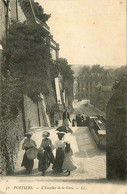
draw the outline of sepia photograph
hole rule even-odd
[[[51,194],[127,194],[127,75],[126,44],[127,0],[0,0],[0,194]]]

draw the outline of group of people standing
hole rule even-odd
[[[77,114],[76,116],[76,120],[75,118],[77,125],[78,126],[84,126],[88,123],[86,123],[86,118],[84,112],[81,116],[81,114]]]
[[[46,171],[50,165],[51,164],[53,165],[52,168],[56,173],[65,173],[69,176],[71,171],[75,170],[77,168],[76,167],[73,163],[72,157],[73,153],[72,148],[71,150],[70,142],[63,141],[65,134],[64,132],[57,132],[57,137],[58,137],[53,146],[52,140],[49,138],[50,134],[48,131],[44,131],[42,135],[43,137],[40,147],[37,150],[37,146],[35,141],[31,139],[32,133],[27,133],[27,137],[24,141],[22,147],[23,150],[25,150],[24,157],[23,155],[23,160],[21,166],[24,166],[26,169],[26,173],[31,173],[33,168],[34,163],[34,159],[37,157],[38,161],[39,159],[38,166],[38,170],[42,172],[42,176],[44,176]],[[65,110],[65,112],[63,114],[63,125],[68,127],[69,125],[70,118],[69,114],[67,110]],[[53,150],[56,149],[56,154],[54,158]],[[30,158],[30,156],[32,152],[33,150],[33,158]]]

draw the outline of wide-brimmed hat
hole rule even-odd
[[[32,136],[34,134],[32,132],[28,132],[24,135],[28,136]]]
[[[61,138],[66,134],[63,132],[59,132],[57,133],[58,137],[62,137]]]
[[[50,135],[51,134],[47,131],[44,131],[42,135],[44,137],[49,137]]]

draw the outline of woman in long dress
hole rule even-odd
[[[50,138],[49,139],[50,133],[46,131],[44,132],[43,133],[43,137],[39,150],[38,157],[39,161],[38,166],[38,170],[42,172],[42,176],[46,175],[45,174],[45,172],[52,162],[53,165],[54,161],[54,156],[52,152],[52,151],[54,148],[54,147]]]
[[[64,150],[65,156],[64,161],[62,167],[63,170],[67,170],[68,175],[67,173],[68,177],[70,175],[70,171],[72,171],[76,169],[77,168],[73,163],[72,157],[73,153],[72,149],[70,147],[70,143],[65,142],[67,143],[66,144],[65,151]]]
[[[21,166],[24,166],[26,169],[26,173],[31,173],[33,168],[34,163],[34,159],[28,159],[27,155],[27,151],[31,148],[37,148],[37,146],[34,140],[31,139],[32,133],[27,133],[26,135],[27,137],[24,141],[22,147],[23,150],[25,150],[25,154],[24,154]]]
[[[59,133],[61,132],[57,133],[58,137],[58,141],[57,139],[54,145],[54,146],[56,149],[56,155],[53,167],[53,170],[57,172],[57,173],[61,173],[62,171],[62,167],[64,159],[64,152],[65,144],[63,140],[64,134],[65,133]]]
[[[70,115],[66,107],[65,110],[63,113],[63,126],[67,127],[68,129],[69,125],[69,122],[71,122],[70,117]]]

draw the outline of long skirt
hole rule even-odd
[[[66,157],[65,157],[62,167],[62,169],[72,171],[76,169],[77,168],[73,163],[72,157],[70,156]]]
[[[39,152],[41,153],[38,153],[39,164],[38,162],[38,170],[42,172],[45,172],[47,170],[51,163],[54,163],[54,156],[52,152],[51,148],[46,148],[44,152],[43,153]]]
[[[30,173],[32,170],[34,164],[34,160],[33,159],[31,160],[28,159],[26,154],[24,154],[21,166],[24,166],[25,167],[27,172]]]
[[[63,126],[68,127],[69,125],[69,119],[67,118],[66,117],[63,121]]]
[[[64,159],[64,150],[62,148],[58,148],[56,151],[56,156],[55,161],[53,166],[53,170],[55,170],[57,172],[62,172],[62,167]]]

